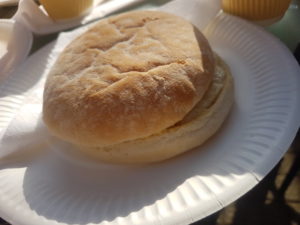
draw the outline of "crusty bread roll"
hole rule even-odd
[[[50,131],[56,136],[77,146],[84,152],[97,158],[110,162],[133,163],[145,163],[159,161],[175,156],[202,143],[218,130],[228,113],[232,103],[233,95],[232,79],[229,71],[219,57],[215,57],[205,37],[188,22],[181,18],[170,14],[154,11],[135,11],[108,18],[99,22],[68,45],[61,54],[49,74],[44,91],[43,118]]]
[[[108,162],[134,164],[148,163],[160,161],[173,157],[202,144],[218,130],[228,114],[233,102],[233,81],[228,68],[224,62],[218,57],[217,60],[217,65],[212,84],[202,100],[183,119],[176,124],[158,133],[152,135],[148,137],[103,147],[94,147],[78,146],[78,149],[92,157]]]

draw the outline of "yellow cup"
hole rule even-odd
[[[74,18],[79,17],[85,14],[90,10],[93,5],[93,0],[40,0],[40,2],[50,17],[55,20],[71,19]]]
[[[272,23],[282,18],[287,10],[291,0],[222,0],[222,7],[225,12],[238,16],[242,17],[249,20],[260,22],[268,22]]]

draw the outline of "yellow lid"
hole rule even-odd
[[[225,12],[245,18],[251,20],[259,21],[260,20],[268,20],[280,17],[282,17],[287,9],[291,1],[292,0],[222,0],[222,7]]]
[[[64,19],[68,19],[80,16],[84,14],[89,11],[93,4],[93,0],[40,0],[40,2],[43,6],[51,18],[57,20]]]

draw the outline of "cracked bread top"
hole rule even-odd
[[[214,71],[214,57],[207,41],[190,23],[179,17],[158,11],[135,11],[111,17],[100,21],[69,44],[60,55],[50,72],[44,90],[43,117],[46,124],[53,134],[65,140],[76,144],[88,146],[105,146],[145,137],[159,132],[173,125],[179,121],[199,102],[210,85]]]

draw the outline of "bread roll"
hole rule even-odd
[[[201,101],[196,105],[190,113],[185,116],[183,120],[172,126],[160,132],[144,138],[104,147],[95,147],[77,146],[80,151],[92,158],[111,163],[119,163],[134,164],[151,163],[165,160],[174,157],[202,144],[217,132],[225,120],[230,110],[233,103],[233,80],[228,67],[226,65],[218,56],[217,59],[217,63],[212,84]]]
[[[214,68],[214,61],[211,50],[205,38],[201,35],[195,36],[194,27],[186,21],[178,17],[166,13],[146,11],[137,11],[109,18],[101,21],[66,47],[59,57],[49,75],[44,92],[44,119],[50,130],[62,138],[73,143],[88,146],[104,146],[145,137],[171,126],[181,120],[195,105],[203,96],[211,81]]]
[[[229,72],[223,72],[223,82],[218,83],[218,71],[223,71],[227,70],[221,60],[215,60],[214,54],[205,38],[193,25],[181,18],[171,14],[155,11],[135,11],[111,17],[100,21],[69,44],[60,55],[50,72],[45,86],[43,108],[43,118],[50,131],[56,136],[77,146],[84,152],[98,158],[112,162],[139,163],[158,161],[169,158],[200,144],[215,132],[224,120],[229,110],[232,100],[232,82]],[[210,94],[217,82],[221,90],[216,96]],[[206,108],[202,106],[210,98],[216,100]]]

